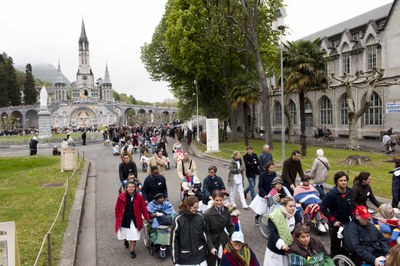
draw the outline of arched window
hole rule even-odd
[[[346,96],[343,96],[341,101],[340,104],[340,125],[348,125],[348,107],[347,100]]]
[[[375,92],[373,92],[371,96],[371,99],[372,103],[368,110],[367,111],[364,116],[365,118],[364,123],[365,121],[365,125],[382,125],[382,101],[379,95]]]
[[[326,97],[323,97],[323,98],[320,105],[320,124],[331,125],[332,123],[332,104],[330,100]]]
[[[282,115],[281,104],[278,102],[276,102],[274,106],[274,125],[281,125],[282,123]]]
[[[289,111],[293,119],[293,124],[297,124],[297,118],[296,105],[293,100],[290,100],[289,103],[289,107],[288,105]]]

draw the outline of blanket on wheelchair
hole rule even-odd
[[[172,205],[168,200],[164,200],[162,204],[157,204],[156,200],[154,200],[149,203],[148,202],[147,208],[150,213],[155,214],[153,213],[158,213],[162,215],[170,215],[172,219],[174,217],[175,213],[174,209]],[[160,224],[158,221],[158,219],[153,219],[152,226],[152,228],[157,228]]]
[[[292,266],[333,266],[335,265],[333,261],[330,257],[324,255],[324,253],[323,252],[307,258],[305,258],[296,254],[289,254],[289,265]]]

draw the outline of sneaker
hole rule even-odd
[[[124,244],[125,248],[129,248],[129,242],[126,240],[124,240]]]
[[[322,223],[318,223],[318,224],[317,228],[320,232],[325,233],[327,232],[324,225]]]
[[[242,208],[245,210],[249,210],[249,206],[247,205]]]

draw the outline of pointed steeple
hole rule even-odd
[[[57,75],[55,83],[55,86],[62,86],[66,84],[64,78],[63,74],[62,74],[60,65],[60,61],[58,61],[58,66]]]
[[[103,84],[111,84],[111,82],[108,69],[107,62],[106,64],[105,75],[103,80]]]
[[[89,50],[89,42],[87,37],[86,34],[85,26],[83,18],[82,19],[81,34],[79,40],[79,46],[80,50]]]

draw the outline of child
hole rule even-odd
[[[119,190],[119,194],[124,193],[125,191],[125,186],[128,181],[132,181],[136,183],[136,189],[139,194],[142,187],[142,183],[136,178],[135,178],[134,174],[130,172],[127,179],[123,181]]]

